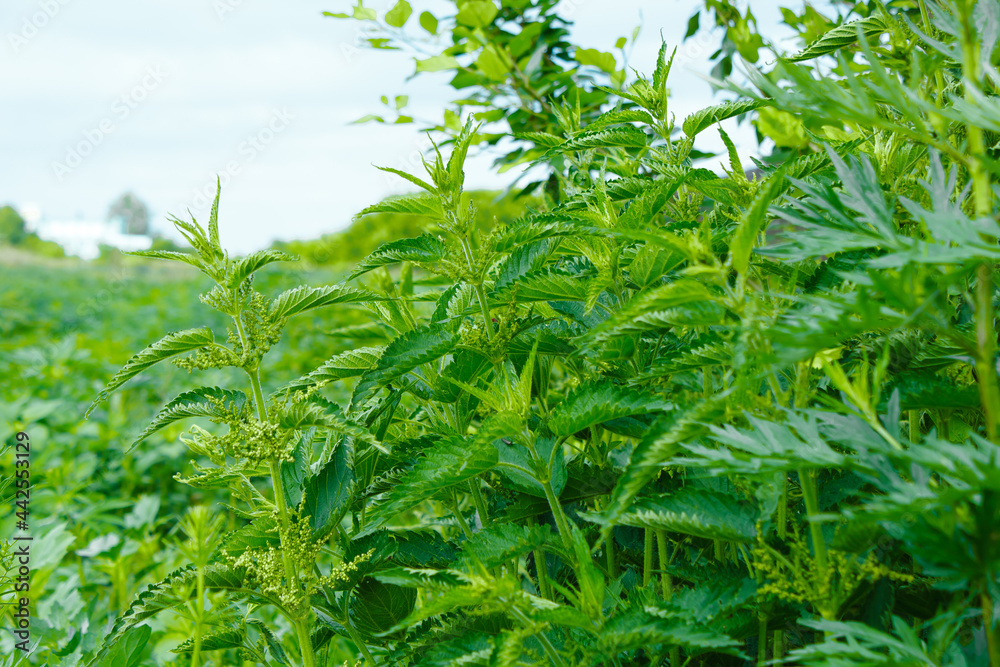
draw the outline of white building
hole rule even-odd
[[[46,220],[33,216],[35,220],[31,221],[25,216],[27,227],[42,239],[55,242],[62,246],[68,255],[75,255],[88,260],[98,258],[101,245],[114,247],[124,251],[132,251],[148,249],[152,243],[152,238],[145,235],[127,234],[123,233],[124,224],[121,220],[102,222],[79,220],[64,221]]]

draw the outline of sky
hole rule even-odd
[[[110,203],[129,190],[149,205],[153,228],[167,233],[166,215],[207,217],[218,176],[224,184],[219,221],[224,245],[239,254],[267,246],[276,239],[312,238],[347,227],[356,212],[390,194],[408,191],[405,183],[374,168],[378,165],[416,171],[427,141],[417,125],[351,124],[360,116],[381,110],[380,96],[408,95],[413,116],[438,121],[451,94],[447,75],[425,75],[407,82],[415,67],[408,54],[360,48],[357,23],[322,16],[323,11],[349,11],[351,0],[4,0],[0,15],[0,89],[7,91],[0,113],[0,206],[8,202],[23,211],[38,211],[45,220],[105,220]],[[643,25],[628,65],[640,71],[652,71],[662,32],[669,46],[681,45],[671,81],[672,109],[678,118],[714,102],[709,84],[701,78],[717,38],[679,44],[696,0],[563,0],[563,14],[573,20],[573,39],[583,46],[611,51],[616,39]],[[470,158],[466,188],[501,189],[517,175],[491,173],[491,155]],[[780,20],[775,4],[750,2],[764,30]],[[727,127],[743,151],[754,150],[752,127]],[[444,5],[440,0],[410,0],[415,12]],[[383,14],[395,0],[368,0],[365,5]],[[702,148],[718,149],[711,136]]]

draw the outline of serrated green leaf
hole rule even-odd
[[[157,414],[149,425],[139,434],[125,452],[128,453],[144,440],[161,429],[177,421],[192,417],[221,418],[241,411],[246,404],[248,398],[243,392],[215,387],[202,387],[184,392],[167,403]]]
[[[201,650],[206,651],[222,650],[230,648],[238,648],[244,645],[245,636],[244,632],[237,628],[225,628],[220,630],[206,633],[201,637]],[[194,638],[185,641],[172,650],[173,653],[188,654],[193,652],[194,648]]]
[[[551,533],[549,526],[522,526],[508,523],[494,525],[476,533],[464,543],[461,558],[467,568],[479,573],[479,567],[491,569],[509,562],[533,551],[545,545]]]
[[[211,330],[206,328],[190,329],[169,334],[130,358],[122,368],[115,374],[86,411],[85,418],[89,416],[98,405],[105,400],[116,390],[132,378],[158,363],[183,353],[199,349],[214,343],[214,336]]]
[[[94,663],[97,667],[135,667],[139,666],[152,631],[148,625],[129,628],[121,637],[115,645],[100,662]]]
[[[411,613],[415,605],[417,594],[416,589],[383,583],[375,579],[369,578],[361,582],[352,592],[353,602],[350,608],[351,620],[357,630],[367,637],[376,636],[393,628]]]
[[[304,495],[305,499],[303,514],[309,517],[313,540],[322,541],[335,529],[353,501],[356,480],[354,469],[353,449],[349,439],[343,439],[334,451],[328,463],[315,475],[306,480]]]
[[[554,272],[550,269],[542,269],[521,276],[506,285],[502,292],[498,293],[497,299],[503,301],[516,298],[518,302],[547,301],[585,301],[588,295],[587,288],[588,282],[578,277]]]
[[[618,418],[656,412],[671,408],[671,404],[660,397],[645,391],[603,381],[582,386],[575,389],[555,408],[549,421],[549,427],[555,435],[570,435],[595,425]]]
[[[687,136],[692,138],[712,125],[726,119],[737,116],[760,108],[765,103],[759,100],[740,100],[731,101],[709,107],[693,113],[686,117],[683,123],[682,129]]]
[[[769,208],[776,198],[782,194],[788,187],[784,174],[784,170],[780,169],[759,187],[758,191],[752,203],[742,216],[730,245],[733,267],[742,274],[746,274],[749,264],[750,256],[758,235],[765,229]]]
[[[884,20],[879,15],[873,15],[868,17],[849,22],[832,29],[817,40],[810,44],[803,50],[789,58],[788,62],[799,62],[819,57],[828,54],[855,43],[859,37],[859,31],[864,39],[868,39],[885,31],[887,27]]]
[[[279,393],[288,390],[293,391],[303,389],[325,382],[329,382],[359,376],[377,366],[378,360],[384,351],[384,346],[373,346],[348,350],[329,359],[313,371],[291,382],[280,389]]]
[[[268,264],[276,262],[295,261],[295,257],[280,251],[268,249],[255,252],[234,262],[227,276],[227,281],[230,288],[236,288],[255,272]]]
[[[435,237],[428,234],[419,237],[394,241],[382,245],[366,258],[349,276],[347,280],[352,280],[363,274],[380,267],[402,262],[430,263],[439,261],[447,256],[448,248],[444,243]]]
[[[436,197],[429,195],[400,195],[386,198],[378,203],[364,209],[357,215],[362,216],[373,213],[396,213],[417,215],[430,217],[436,220],[442,219],[443,213],[439,201]]]
[[[649,142],[649,136],[642,130],[630,125],[625,125],[596,130],[592,132],[586,130],[568,140],[556,149],[560,152],[579,151],[606,148],[645,148]]]
[[[369,291],[342,286],[331,286],[318,287],[299,287],[288,290],[280,294],[271,304],[269,310],[269,316],[272,321],[277,322],[310,310],[337,304],[350,304],[369,303],[386,299]]]
[[[732,496],[705,489],[689,487],[675,493],[659,495],[640,499],[617,520],[620,524],[634,527],[660,529],[696,537],[748,543],[756,537],[755,524],[758,518],[758,512],[747,503],[742,503]]]
[[[384,350],[375,369],[364,373],[355,388],[352,400],[352,405],[360,405],[373,395],[379,388],[384,387],[424,364],[438,359],[451,351],[459,341],[459,334],[439,325],[424,327],[406,333],[393,340]]]

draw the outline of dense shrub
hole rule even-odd
[[[459,2],[450,56],[465,85],[506,84],[520,57],[504,24],[540,11],[548,91],[514,102],[519,111],[540,114],[508,159],[543,165],[546,200],[519,220],[483,228],[464,188],[464,159],[479,135],[471,118],[420,175],[400,174],[421,191],[379,203],[365,212],[419,215],[422,233],[381,245],[337,286],[292,288],[272,298],[255,289],[254,272],[288,257],[273,249],[234,259],[219,246],[217,207],[206,227],[176,220],[194,253],[144,252],[198,267],[215,285],[201,300],[233,323],[224,339],[207,327],[173,333],[133,357],[100,394],[92,410],[132,378],[166,358],[190,370],[237,368],[242,382],[186,390],[168,403],[134,443],[188,417],[206,417],[220,428],[194,428],[184,440],[197,460],[181,479],[197,488],[222,488],[241,527],[223,536],[209,509],[197,507],[183,521],[189,565],[148,588],[116,622],[93,664],[118,664],[125,646],[139,656],[151,633],[141,622],[168,608],[190,620],[191,636],[177,650],[199,665],[208,650],[258,663],[330,664],[347,654],[373,665],[732,665],[780,659],[803,665],[1000,665],[997,631],[1000,493],[995,308],[999,233],[995,197],[997,118],[995,51],[1000,6],[993,0],[860,8],[861,19],[832,28],[801,52],[722,85],[739,98],[692,114],[677,125],[669,108],[670,51],[664,46],[650,74],[627,83],[605,59],[567,48],[548,2]],[[370,343],[337,347],[323,364],[297,377],[265,356],[294,317],[349,306],[365,306],[373,324],[351,329]],[[779,148],[752,173],[725,132],[725,174],[694,166],[697,138],[727,119],[748,114]],[[727,32],[719,67],[736,54],[757,59],[751,16],[715,0],[707,3]],[[605,65],[614,87],[588,89],[560,64],[583,57]],[[404,26],[412,8],[400,1],[387,25]]]

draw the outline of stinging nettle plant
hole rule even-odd
[[[207,517],[193,513],[185,525],[192,565],[149,588],[113,626],[104,656],[159,610],[190,606],[195,634],[183,652],[240,651],[243,660],[313,665],[359,656],[368,665],[729,665],[777,663],[812,665],[1000,665],[997,627],[1000,487],[995,311],[1000,235],[994,194],[1000,133],[995,49],[1000,3],[956,1],[867,7],[858,21],[837,26],[767,73],[748,67],[747,83],[719,82],[740,97],[674,121],[667,82],[673,60],[662,47],[651,75],[614,90],[615,107],[595,115],[564,98],[548,105],[557,128],[519,137],[556,185],[547,203],[510,225],[478,228],[464,186],[464,163],[477,132],[471,119],[456,132],[447,159],[437,148],[421,177],[390,169],[420,190],[365,209],[423,216],[427,233],[381,246],[349,275],[366,287],[295,288],[271,300],[251,287],[255,270],[288,257],[271,251],[230,259],[219,245],[216,206],[207,230],[175,220],[196,252],[144,254],[192,263],[217,284],[202,300],[234,321],[225,345],[207,328],[173,333],[131,359],[98,399],[167,357],[189,369],[240,368],[250,389],[206,387],[183,393],[165,407],[138,440],[182,418],[203,416],[227,427],[222,435],[195,428],[185,440],[201,460],[187,484],[228,489],[243,526],[218,541]],[[263,359],[290,318],[312,309],[347,304],[368,308],[382,344],[344,350],[265,397],[259,377]],[[723,175],[694,165],[697,138],[725,120],[753,114],[785,144],[750,174],[726,132]],[[350,383],[350,402],[342,407],[327,396],[335,382]]]

